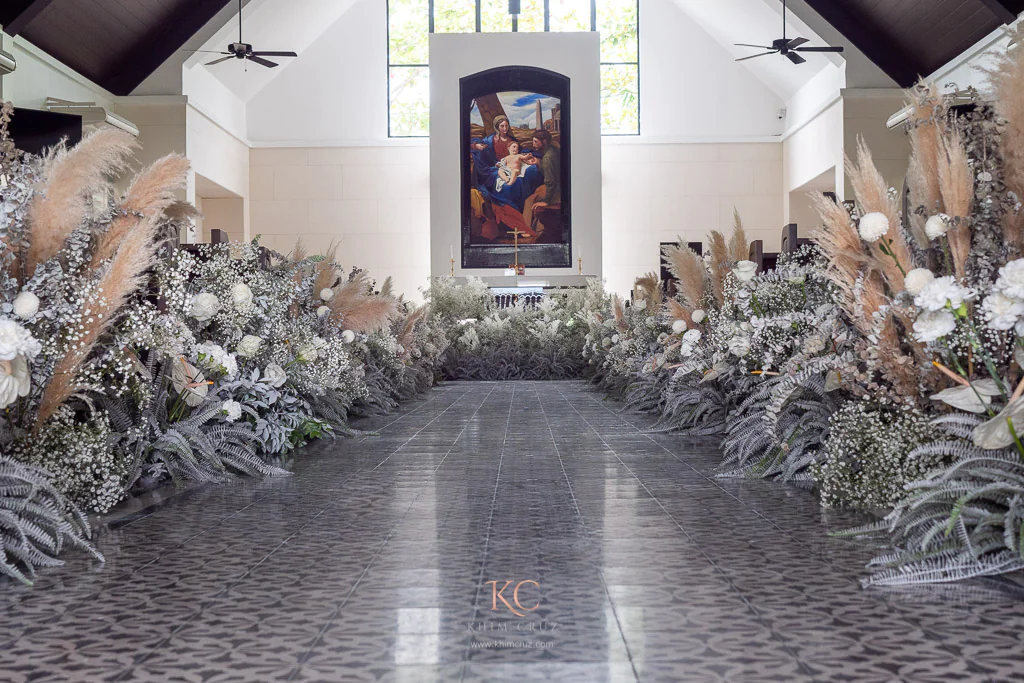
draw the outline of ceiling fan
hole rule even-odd
[[[783,6],[783,37],[772,42],[771,46],[766,46],[747,44],[736,44],[737,46],[752,47],[767,50],[766,52],[737,59],[736,61],[743,61],[773,54],[781,54],[797,65],[805,63],[807,60],[799,54],[800,52],[831,53],[841,53],[845,50],[842,46],[810,47],[801,47],[810,40],[800,37],[789,39],[786,36],[786,0],[782,0]]]
[[[254,51],[251,44],[243,42],[242,35],[242,0],[238,0],[239,36],[238,42],[229,44],[228,51],[194,50],[186,50],[192,52],[199,52],[228,55],[206,63],[205,66],[211,66],[232,59],[247,60],[268,68],[274,68],[280,64],[263,58],[266,57],[298,57],[297,53],[292,51]]]

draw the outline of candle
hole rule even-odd
[[[450,258],[453,259],[454,259],[454,254],[453,247],[450,243]]]

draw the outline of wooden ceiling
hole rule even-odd
[[[90,79],[117,95],[129,94],[231,0],[0,0],[0,24],[9,35],[20,35]],[[903,87],[912,85],[919,76],[930,74],[1000,26],[1013,21],[1024,9],[1024,0],[807,0],[808,4]]]
[[[931,74],[968,49],[1003,24],[1011,23],[1024,9],[1024,0],[807,0],[809,5],[901,86],[910,87],[919,77]]]
[[[0,24],[9,35],[20,35],[59,60],[116,95],[128,95],[231,0],[1,0],[0,5]]]

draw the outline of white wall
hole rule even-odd
[[[572,247],[569,265],[563,268],[529,268],[530,275],[574,275],[578,257],[583,259],[584,274],[601,277],[602,247],[600,77],[600,47],[598,34],[576,33],[434,34],[430,40],[431,57],[430,193],[431,275],[440,276],[449,273],[451,249],[455,247],[455,275],[500,275],[501,271],[494,269],[462,269],[459,253],[461,241],[461,139],[460,78],[509,63],[510,55],[516,64],[547,69],[568,77],[570,82],[572,156],[570,171],[572,231]]]
[[[114,102],[115,96],[59,62],[21,37],[12,38],[3,34],[3,48],[15,56],[18,65],[15,72],[2,78],[2,94],[4,99],[12,102],[15,106],[33,109],[43,109],[46,97],[55,97],[72,101],[93,101],[102,106],[109,106]]]
[[[840,99],[815,118],[787,138],[782,145],[783,167],[783,194],[785,199],[783,220],[786,224],[791,221],[789,203],[790,193],[806,185],[831,169],[835,177],[834,186],[840,199],[844,199],[844,104]]]

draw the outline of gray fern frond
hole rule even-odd
[[[0,456],[0,573],[31,586],[36,575],[36,567],[63,565],[57,556],[66,547],[74,547],[86,550],[102,563],[103,557],[90,541],[91,529],[85,516],[50,484],[48,474],[40,468],[22,463],[5,456]]]

